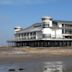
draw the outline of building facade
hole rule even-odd
[[[9,43],[13,43],[15,47],[16,46],[28,46],[43,47],[49,47],[53,46],[51,47],[56,46],[72,46],[72,21],[65,21],[59,20],[55,20],[51,17],[46,16],[42,18],[41,17],[41,22],[40,23],[36,23],[24,29],[20,27],[16,27],[15,30],[14,38],[13,39],[8,41]]]

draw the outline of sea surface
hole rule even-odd
[[[50,57],[46,58],[42,57],[44,58],[42,59],[35,60],[35,59],[31,61],[27,61],[16,63],[17,62],[13,63],[5,64],[0,64],[0,72],[72,72],[72,56],[66,57],[62,57],[64,56],[60,57]]]

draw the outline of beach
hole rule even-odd
[[[25,47],[27,48],[23,47],[22,48],[20,47],[21,48],[13,47],[8,47],[4,48],[5,47],[1,48],[0,49],[0,63],[10,63],[19,62],[30,61],[39,60],[43,60],[47,58],[56,58],[54,57],[58,58],[63,57],[69,58],[67,57],[72,57],[72,49],[70,48],[35,48]]]
[[[64,71],[62,72],[71,72],[72,70],[72,49],[68,47],[69,48],[37,48],[33,47],[35,48],[31,47],[1,47],[0,50],[0,72],[10,72],[8,71],[12,69],[16,71],[14,72],[22,72],[18,70],[21,69],[23,69],[23,71],[28,72],[44,72],[44,70],[46,67],[46,66],[48,63],[54,66],[54,64],[56,67],[57,65],[56,66],[55,64],[59,62],[60,63],[61,63],[62,68],[60,68]]]

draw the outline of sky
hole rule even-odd
[[[54,19],[63,20],[72,20],[72,0],[0,0],[0,46],[5,45],[7,44],[7,40],[12,39],[13,37],[14,31],[14,27],[19,26],[23,27],[24,28],[29,26],[33,24],[33,23],[40,22],[41,22],[41,17],[46,16],[50,16],[54,18]]]

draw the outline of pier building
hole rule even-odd
[[[10,40],[8,40],[8,43],[10,43],[15,46],[19,47],[24,46],[39,47],[59,47],[63,46],[61,47],[66,46],[72,46],[72,21],[59,20],[55,20],[51,17],[49,16],[45,16],[41,18],[41,22],[34,23],[34,24],[26,28],[19,27],[19,26],[14,28],[15,31],[14,38]]]

